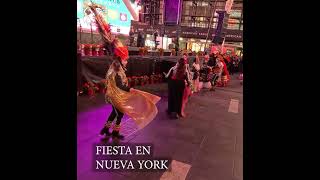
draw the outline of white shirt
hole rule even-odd
[[[218,68],[219,66],[219,70],[218,74],[221,74],[223,70],[224,64],[220,61],[218,61],[217,64]]]
[[[193,67],[198,71],[200,70],[200,64],[193,63]]]

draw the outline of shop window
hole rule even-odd
[[[217,22],[213,22],[212,24],[212,28],[216,28],[217,26]]]
[[[230,18],[241,18],[242,11],[240,10],[231,10],[230,14]]]
[[[240,24],[228,24],[227,29],[239,30],[240,28]]]
[[[238,29],[239,31],[240,27],[240,20],[236,19],[230,19],[229,18],[228,23],[227,29]]]

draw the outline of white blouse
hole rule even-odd
[[[193,67],[198,71],[200,70],[200,64],[193,63]]]

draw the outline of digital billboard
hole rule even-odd
[[[111,32],[114,34],[121,34],[128,35],[130,30],[132,16],[126,5],[123,1],[124,0],[92,0],[93,3],[99,4],[105,7],[105,11],[104,13],[105,19],[111,26]],[[90,9],[85,7],[85,3],[89,3],[91,1],[85,0],[77,0],[77,7],[78,29],[81,25],[82,30],[86,31],[91,30],[91,26],[92,26],[92,30],[96,32],[97,31],[97,27],[95,23],[94,16]]]
[[[165,23],[168,25],[177,25],[179,23],[179,19],[181,15],[181,9],[182,1],[180,0],[165,0],[165,11],[164,15]]]

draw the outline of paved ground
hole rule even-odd
[[[167,107],[166,84],[151,85],[141,88],[142,89],[161,96],[161,101],[157,104],[159,112],[156,118],[146,127],[138,132],[131,119],[125,116],[122,126],[122,132],[126,137],[124,142],[141,143],[152,143],[155,147],[154,156],[161,157],[170,157],[174,160],[172,166],[178,168],[172,168],[175,173],[153,172],[95,172],[90,169],[92,162],[92,144],[101,141],[100,137],[97,135],[103,125],[111,110],[110,105],[106,105],[102,95],[90,100],[86,97],[78,97],[78,104],[78,180],[133,180],[137,179],[142,180],[148,180],[171,179],[180,180],[184,179],[191,180],[242,180],[243,144],[243,123],[242,119],[243,115],[243,91],[239,81],[234,76],[228,87],[223,88],[219,88],[214,92],[203,90],[199,93],[193,95],[189,101],[186,110],[188,117],[179,120],[169,119],[165,112]],[[181,176],[173,178],[174,174]]]

